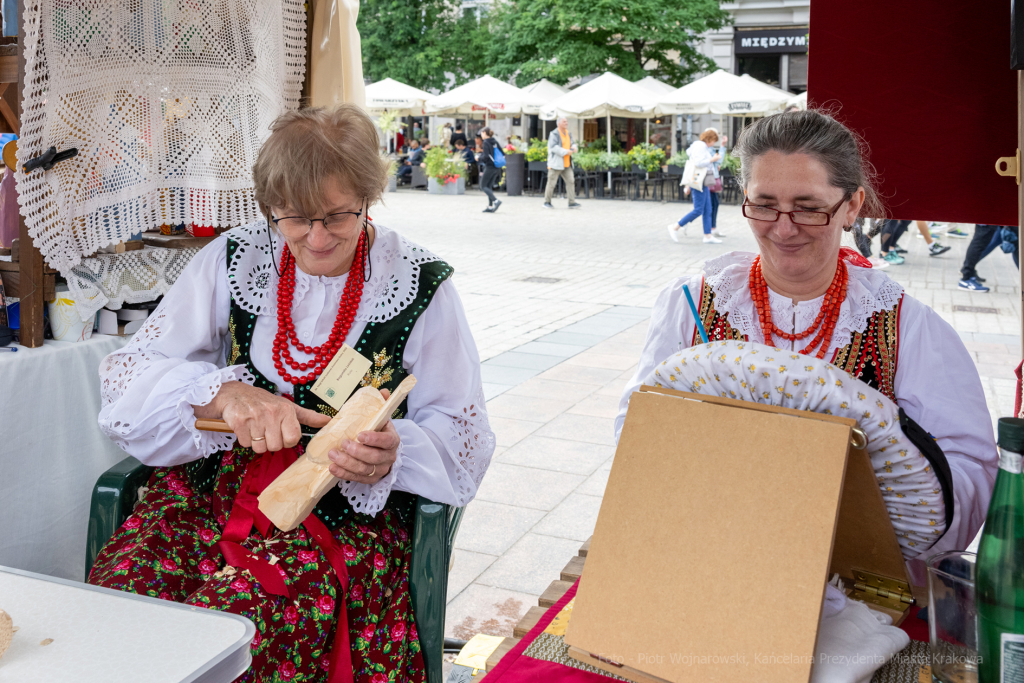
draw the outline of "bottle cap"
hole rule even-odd
[[[1001,449],[1017,453],[1024,453],[1024,419],[1018,418],[1000,418],[998,421],[998,444]]]

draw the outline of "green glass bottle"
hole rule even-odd
[[[1024,419],[1002,418],[998,420],[999,469],[979,549],[976,570],[976,596],[978,611],[979,683],[1024,683],[1024,454]]]

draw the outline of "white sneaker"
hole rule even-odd
[[[724,233],[717,229],[713,229],[711,234],[715,237],[718,238],[723,238],[725,237]]]
[[[873,257],[869,259],[872,265],[872,268],[880,270],[888,268],[891,265],[883,259]]]
[[[672,223],[667,226],[668,233],[673,242],[679,243],[679,238],[678,233],[679,227],[677,223]]]
[[[720,239],[719,239],[713,235],[705,235],[703,239],[703,243],[708,244],[721,244],[724,242]]]

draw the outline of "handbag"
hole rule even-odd
[[[721,177],[716,177],[709,183],[705,182],[705,188],[713,192],[718,193],[722,191],[723,185]],[[704,179],[707,181],[707,178]]]
[[[688,159],[686,163],[680,183],[680,185],[687,185],[692,189],[698,191],[703,191],[703,183],[708,170],[704,168],[698,168],[694,159]]]

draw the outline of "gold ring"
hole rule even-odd
[[[265,437],[251,437],[251,441],[261,441],[265,440]]]
[[[373,464],[373,468],[370,474],[366,476],[370,477],[373,477],[375,473],[376,469],[376,466],[374,465]]]

